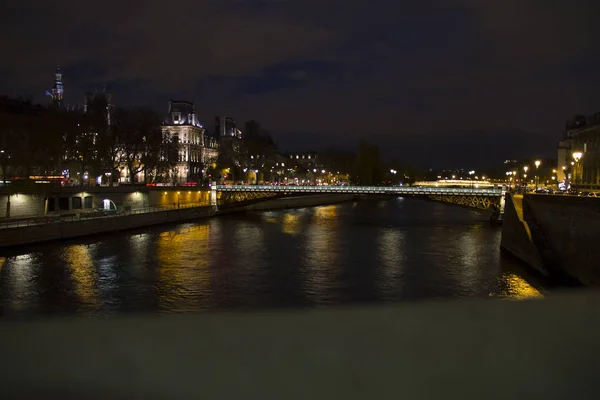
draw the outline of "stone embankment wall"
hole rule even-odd
[[[0,247],[6,247],[62,239],[66,239],[138,228],[154,225],[192,220],[214,215],[214,207],[199,207],[160,211],[157,212],[85,219],[63,222],[26,226],[28,227],[10,228],[0,229]]]
[[[84,236],[107,233],[167,223],[171,223],[202,218],[215,215],[216,211],[214,206],[202,206],[136,214],[111,216],[87,219],[83,218],[76,220],[11,228],[0,229],[0,248],[61,239],[69,239]],[[238,208],[223,211],[224,214],[247,211],[261,211],[327,205],[373,197],[353,194],[323,194],[319,195],[298,196],[274,199]],[[145,198],[151,205],[170,205],[180,197],[180,204],[184,205],[189,202],[199,201],[203,204],[210,202],[210,191],[188,191],[179,193],[175,190],[152,190],[147,193],[131,193],[116,190],[109,194],[111,199],[116,199],[121,204],[127,205],[126,196]],[[107,195],[102,192],[99,197]]]
[[[574,278],[586,285],[600,286],[600,199],[574,196],[530,195],[519,196],[507,195],[503,226],[502,248],[508,251],[546,275],[566,275]]]
[[[48,215],[70,214],[76,212],[86,212],[104,207],[104,200],[108,200],[120,210],[128,208],[133,209],[145,208],[194,204],[199,206],[210,205],[210,190],[201,188],[125,186],[127,185],[113,187],[103,186],[78,188],[80,187],[50,188],[40,187],[38,192],[22,193],[9,193],[5,191],[0,191],[0,219],[7,218],[38,217]],[[10,199],[10,213],[7,210]]]

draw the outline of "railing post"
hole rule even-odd
[[[211,185],[210,201],[211,206],[215,207],[215,211],[218,211],[218,206],[217,201],[218,203],[217,190],[217,184],[216,182],[212,182]]]

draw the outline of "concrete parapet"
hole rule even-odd
[[[349,306],[297,311],[239,312],[175,315],[132,315],[128,312],[117,318],[46,318],[29,321],[3,321],[0,331],[0,382],[3,398],[208,398],[231,399],[258,398],[269,399],[381,399],[397,397],[411,399],[510,399],[521,393],[528,399],[597,399],[600,391],[597,369],[600,328],[598,321],[599,294],[586,291],[525,302],[479,300],[353,307]]]
[[[60,239],[68,239],[85,236],[138,228],[160,224],[198,219],[214,215],[214,207],[206,206],[202,207],[193,207],[152,212],[136,214],[111,216],[71,221],[35,225],[24,227],[0,229],[0,247],[5,247],[29,244]]]
[[[521,208],[514,196],[507,197],[502,240],[502,247],[537,269],[549,275],[564,274],[574,278],[587,285],[600,285],[600,246],[597,242],[600,238],[600,199],[574,196],[524,195]],[[519,228],[520,222],[524,229]],[[518,209],[522,209],[520,216]]]
[[[538,250],[534,244],[529,226],[523,219],[522,202],[522,196],[519,195],[507,194],[505,200],[505,207],[503,219],[503,230],[501,244],[502,248],[528,264],[543,274],[548,275],[549,271],[545,268]]]

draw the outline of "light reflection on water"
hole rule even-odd
[[[514,273],[506,272],[501,275],[498,281],[502,290],[497,294],[498,297],[513,300],[522,300],[538,298],[542,298],[543,294],[524,279]],[[497,295],[493,293],[492,292],[491,296]]]
[[[339,240],[339,230],[337,226],[337,207],[333,206],[315,207],[311,222],[306,231],[305,240],[306,245],[304,250],[305,266],[304,282],[307,298],[316,303],[325,303],[336,302],[337,291],[336,286],[339,281],[338,275],[340,267],[339,256],[342,246]]]
[[[386,296],[395,293],[402,292],[403,281],[402,279],[404,272],[405,254],[403,250],[406,246],[405,241],[405,233],[399,229],[390,228],[382,230],[379,240],[378,256],[380,264],[380,273],[378,276],[377,283],[381,292]]]
[[[388,201],[369,201],[294,210],[249,213],[203,220],[199,222],[154,228],[79,241],[41,245],[5,254],[0,259],[0,301],[7,316],[29,316],[45,313],[108,314],[118,312],[182,312],[218,309],[300,307],[335,304],[409,301],[437,298],[492,297],[504,299],[525,299],[543,296],[543,286],[512,261],[504,258],[499,251],[501,230],[488,224],[485,215],[463,208],[411,199],[396,199]]]
[[[66,266],[70,271],[74,287],[74,292],[78,297],[80,302],[84,304],[86,308],[90,307],[94,309],[98,307],[101,303],[100,296],[98,290],[98,284],[103,281],[98,279],[98,274],[91,255],[88,246],[84,245],[71,245],[66,248],[64,254],[64,259]]]
[[[209,238],[209,225],[202,224],[200,225],[187,225],[175,230],[171,230],[160,233],[156,242],[156,261],[153,267],[157,268],[157,301],[159,310],[182,311],[191,311],[197,308],[198,304],[209,299],[210,295],[207,289],[210,285]]]

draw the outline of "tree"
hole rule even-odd
[[[363,139],[360,139],[355,164],[355,170],[354,174],[359,185],[373,185],[380,184],[384,176],[380,153],[378,147],[369,143]]]
[[[142,154],[141,161],[144,166],[144,175],[145,183],[164,183],[171,182],[174,176],[172,172],[178,161],[179,144],[176,136],[172,141],[168,135],[157,134],[155,133],[148,136],[146,140],[146,145],[145,152]]]
[[[36,160],[35,154],[42,148],[39,139],[41,124],[39,124],[40,116],[43,112],[44,108],[38,105],[32,104],[29,100],[15,99],[4,97],[0,99],[0,166],[2,169],[2,179],[4,184],[13,177],[25,177],[29,176],[30,171]]]
[[[119,161],[127,166],[131,183],[137,183],[137,175],[150,169],[157,165],[156,154],[151,154],[150,149],[150,144],[155,146],[161,142],[162,136],[160,125],[161,121],[160,115],[151,109],[143,107],[131,107],[129,108],[118,108],[115,117],[115,121],[113,130],[119,152]]]

